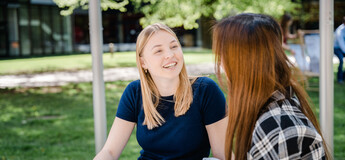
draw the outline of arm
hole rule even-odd
[[[290,48],[287,44],[283,42],[282,45],[283,49],[288,51],[293,55],[295,55],[295,52],[291,49]]]
[[[342,29],[337,29],[335,33],[336,35],[335,34],[336,38],[336,42],[337,41],[339,46],[343,53],[345,53],[345,42],[344,38],[345,40],[345,35],[342,34],[345,34],[345,33],[342,33],[343,30],[345,30],[345,28]]]
[[[94,160],[108,160],[119,159],[120,155],[128,141],[131,134],[135,125],[135,123],[124,120],[117,117],[116,117],[114,121],[108,136],[108,138],[104,146],[101,151],[97,154]]]
[[[304,45],[305,41],[304,43],[304,35],[309,34],[319,34],[319,30],[300,30],[299,28],[298,32],[298,36],[300,40],[300,44],[303,45]]]
[[[225,144],[225,140],[226,132],[228,121],[228,117],[226,117],[214,123],[207,125],[206,124],[206,128],[208,135],[210,143],[213,156],[219,159],[224,160],[225,158],[224,148]]]
[[[310,34],[319,33],[319,30],[299,30],[305,34]]]
[[[286,36],[287,39],[293,39],[297,38],[297,34],[295,34],[287,33]]]

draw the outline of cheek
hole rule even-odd
[[[184,59],[182,50],[176,53],[176,57],[178,57],[178,59],[183,60]]]
[[[148,58],[148,59],[146,63],[153,68],[157,68],[157,66],[160,66],[164,64],[162,64],[164,61],[164,57],[160,56],[151,56],[149,57]]]

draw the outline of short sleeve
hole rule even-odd
[[[141,94],[137,92],[140,92],[139,87],[140,89],[140,82],[138,81],[133,81],[135,82],[131,82],[126,88],[121,97],[118,107],[116,115],[116,117],[132,122],[137,122],[137,105],[139,105],[137,99],[140,97],[137,95]]]
[[[202,105],[203,113],[203,117],[205,125],[208,125],[216,122],[224,118],[226,114],[226,101],[223,93],[217,84],[211,79],[206,77],[202,77],[201,87],[205,87],[202,90],[203,94]]]

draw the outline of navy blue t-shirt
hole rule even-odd
[[[174,117],[174,107],[173,96],[162,97],[157,110],[162,115],[166,122],[161,126],[148,130],[146,125],[143,125],[144,117],[144,112],[142,106],[142,98],[141,93],[140,80],[132,81],[126,88],[120,100],[116,116],[120,118],[128,121],[137,123],[137,139],[139,144],[142,148],[141,155],[138,159],[142,160],[165,159],[187,159],[194,160],[201,159],[204,157],[208,157],[210,152],[210,146],[207,132],[205,126],[221,120],[225,117],[226,104],[224,96],[220,89],[212,79],[205,77],[200,77],[192,84],[193,94],[193,101],[189,109],[186,114],[178,117]]]

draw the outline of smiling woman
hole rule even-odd
[[[224,150],[225,132],[227,124],[225,97],[215,82],[209,78],[204,77],[194,78],[188,77],[185,65],[181,46],[174,32],[168,26],[161,24],[154,24],[147,27],[139,34],[136,46],[136,58],[140,76],[140,80],[133,81],[126,88],[120,100],[116,116],[108,138],[102,150],[97,155],[94,159],[118,159],[130,136],[136,124],[137,127],[137,138],[138,142],[142,148],[139,159],[201,159],[209,156],[211,147],[213,156],[220,159],[224,159]]]
[[[159,82],[171,79],[170,82],[178,82],[180,72],[184,66],[184,62],[182,50],[180,46],[175,37],[166,31],[159,31],[153,35],[147,43],[145,47],[140,55],[140,62],[141,66],[146,72],[148,71],[155,82]],[[162,86],[157,88],[168,90],[172,93],[163,90],[159,90],[161,95],[166,96],[174,94],[177,88],[173,88],[169,89],[166,87],[173,87],[171,86],[178,87],[168,83],[155,84],[158,85],[163,85],[169,84],[168,86]],[[182,74],[186,75],[183,70]]]

